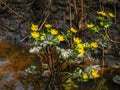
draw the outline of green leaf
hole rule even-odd
[[[106,22],[104,26],[104,28],[108,28],[109,27],[113,24],[112,21],[108,21],[110,22]]]
[[[104,22],[100,22],[100,26],[104,26],[106,24]]]
[[[102,47],[106,47],[107,45],[107,41],[106,41],[102,39],[101,39],[98,41],[99,43]]]
[[[105,20],[104,19],[104,17],[98,16],[97,19],[101,21]]]
[[[94,32],[92,33],[95,33],[99,32],[100,29],[99,26],[96,26],[90,29]]]

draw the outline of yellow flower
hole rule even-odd
[[[94,24],[91,23],[86,25],[88,26],[86,27],[90,28],[94,27]]]
[[[110,17],[116,17],[112,14],[114,13],[108,13]]]
[[[38,25],[32,24],[31,26],[31,30],[36,31],[38,30]]]
[[[97,13],[98,15],[107,16],[107,14],[103,11],[98,11]]]
[[[84,54],[85,52],[84,48],[80,48],[79,50],[78,48],[78,52],[81,54]]]
[[[31,34],[33,38],[38,38],[40,36],[39,32],[32,32]]]
[[[57,35],[58,33],[59,32],[55,29],[51,29],[51,34],[53,35]]]
[[[106,16],[108,15],[104,12],[102,12],[101,14],[102,16]]]
[[[78,32],[77,31],[76,29],[72,27],[71,29],[70,27],[70,31],[74,33]]]
[[[59,41],[64,41],[65,40],[63,35],[58,35],[58,37],[57,37]]]
[[[89,80],[88,79],[88,76],[85,72],[82,76],[82,77],[84,80],[85,81]]]
[[[83,49],[84,48],[84,44],[80,43],[78,45],[77,43],[77,47],[80,49]]]
[[[98,74],[98,71],[93,69],[91,72],[91,74],[93,78],[97,78],[101,76]]]
[[[89,45],[91,45],[91,47],[96,48],[98,47],[98,43],[97,42],[93,42]]]
[[[100,13],[101,15],[101,11],[97,11],[98,16]]]
[[[50,24],[45,24],[45,27],[48,28],[48,29],[52,27],[52,25]]]
[[[78,44],[82,42],[82,40],[77,37],[76,38],[74,37],[73,39],[74,43]]]

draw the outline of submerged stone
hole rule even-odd
[[[9,61],[0,61],[0,66],[2,66],[9,63]]]
[[[113,77],[113,82],[117,84],[120,84],[120,75],[117,75]]]
[[[15,90],[25,90],[22,83],[20,81],[16,81],[15,86],[14,84]]]

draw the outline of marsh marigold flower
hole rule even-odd
[[[91,45],[91,47],[96,48],[98,47],[98,43],[97,42],[93,42],[89,45]]]
[[[78,45],[77,43],[77,47],[80,49],[83,49],[84,48],[84,44],[80,43]]]
[[[111,17],[116,17],[112,14],[114,13],[109,13],[107,14]]]
[[[74,43],[78,44],[82,42],[82,40],[77,37],[74,37],[73,39]]]
[[[51,34],[53,35],[57,35],[58,34],[58,30],[54,29],[51,29]]]
[[[89,28],[93,28],[94,26],[94,24],[90,23],[91,24],[87,24],[88,29]]]
[[[31,34],[33,38],[38,38],[40,36],[39,32],[32,32]]]
[[[71,29],[70,27],[70,31],[74,33],[78,32],[77,31],[76,29],[72,27]]]
[[[48,29],[52,27],[52,25],[50,24],[45,24],[45,27],[48,28]]]
[[[97,11],[98,16],[99,15],[106,16],[108,15],[103,11]]]
[[[32,24],[31,27],[32,32],[33,31],[37,31],[38,29],[38,25]]]
[[[65,40],[63,35],[58,35],[58,37],[57,37],[59,41],[64,41]]]
[[[86,73],[82,75],[82,78],[85,80],[83,81],[87,81],[89,77],[88,76]]]
[[[80,54],[84,54],[85,52],[84,48],[80,48],[80,50],[78,47],[78,51]]]
[[[98,74],[98,71],[93,69],[91,72],[91,74],[93,78],[97,78],[101,76]]]

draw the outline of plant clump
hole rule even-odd
[[[86,57],[86,54],[99,47],[99,45],[103,46],[99,40],[88,42],[81,39],[83,38],[78,37],[77,34],[78,30],[73,27],[69,28],[66,32],[59,31],[58,29],[54,28],[52,24],[46,23],[43,30],[39,31],[39,26],[36,24],[32,23],[31,26],[31,37],[33,40],[32,46],[30,49],[30,53],[36,53],[40,58],[41,62],[46,62],[41,66],[43,66],[47,64],[48,73],[45,75],[51,75],[51,78],[53,78],[53,81],[49,83],[51,85],[56,82],[56,80],[60,80],[61,82],[57,84],[59,87],[60,83],[62,83],[63,89],[68,90],[66,89],[70,87],[70,88],[74,87],[75,88],[77,87],[74,82],[75,81],[82,82],[86,82],[90,80],[88,79],[96,79],[100,77],[100,72],[99,74],[100,66],[101,65],[98,65],[80,66],[80,62],[82,59],[82,58]],[[105,31],[105,35],[101,35],[105,37],[104,39],[111,40],[110,39],[107,32],[108,26],[109,28],[112,24],[112,21],[111,21],[114,16],[112,13],[107,13],[103,11],[98,11],[97,14],[97,18],[99,22],[99,25],[96,25],[92,23],[88,24],[87,23],[87,28],[91,30],[94,34],[99,33],[100,33],[101,36],[100,30],[104,30]],[[25,70],[29,73],[36,73],[37,67],[33,67],[33,66]],[[72,67],[75,66],[72,72],[69,68],[68,70],[68,67]],[[39,71],[43,71],[40,73],[45,73],[47,71],[43,69]],[[64,43],[66,46],[67,47],[62,46]],[[65,79],[64,81],[62,80]],[[40,74],[42,75],[44,74]],[[30,71],[31,70],[33,71]],[[58,78],[59,76],[59,79]]]

